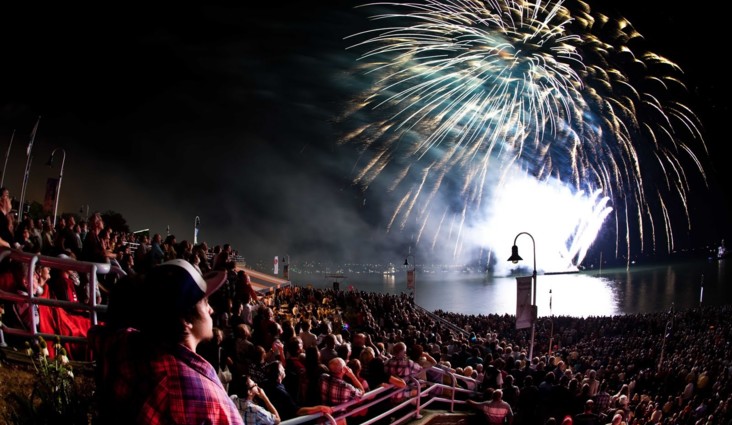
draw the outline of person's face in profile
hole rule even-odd
[[[194,339],[200,342],[212,340],[214,338],[213,329],[213,323],[212,316],[214,312],[213,308],[209,304],[208,297],[205,297],[196,304],[196,309],[197,313],[196,316],[191,323],[191,327],[190,332]]]

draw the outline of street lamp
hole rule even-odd
[[[27,188],[29,178],[29,174],[33,156],[31,155],[32,149],[37,132],[41,117],[39,116],[33,129],[31,133],[29,143],[27,147],[26,154],[27,158],[24,173],[18,209],[18,222],[22,222],[24,212],[25,208],[25,196]]]
[[[413,301],[416,305],[416,260],[414,255],[409,252],[404,261],[404,264],[407,268],[407,287],[413,291]],[[412,264],[409,263],[410,256],[412,259]]]
[[[199,230],[200,222],[200,217],[198,216],[196,216],[194,220],[194,233],[193,244],[196,245],[197,245],[197,238]]]
[[[524,234],[529,236],[532,241],[534,258],[533,261],[532,286],[533,286],[531,304],[532,309],[530,346],[529,351],[529,361],[533,360],[533,353],[535,336],[536,308],[537,273],[536,266],[536,248],[535,241],[532,235],[527,232],[521,232],[515,236],[511,257],[507,260],[515,264],[523,260],[519,255],[518,248],[516,244],[518,237]]]
[[[51,167],[53,163],[54,156],[56,151],[60,150],[63,155],[62,158],[58,182],[56,189],[56,193],[54,211],[53,223],[54,229],[56,225],[58,205],[63,175],[63,171],[65,162],[66,153],[63,148],[55,148],[52,152],[47,163],[48,166]]]

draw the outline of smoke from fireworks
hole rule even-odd
[[[699,155],[706,152],[697,117],[679,100],[686,92],[678,65],[645,49],[637,50],[643,39],[627,21],[592,12],[585,2],[492,0],[429,0],[420,2],[388,2],[363,5],[376,10],[371,19],[380,26],[351,36],[352,49],[359,49],[364,75],[371,79],[370,87],[347,115],[369,123],[353,130],[343,141],[363,143],[363,161],[353,181],[367,189],[379,177],[393,179],[387,189],[399,195],[387,228],[416,228],[417,240],[452,241],[455,256],[475,245],[497,250],[499,258],[519,231],[529,231],[566,265],[579,265],[610,214],[615,220],[616,255],[631,257],[632,245],[640,252],[663,244],[672,251],[675,215],[670,206],[680,205],[685,226],[689,227],[688,201],[690,171],[706,179]],[[522,174],[538,183],[522,189],[521,196],[532,201],[527,205],[505,202],[506,186]],[[550,209],[572,220],[559,235],[546,219]],[[566,192],[583,207],[557,196],[541,199],[539,192],[554,194]],[[495,209],[509,210],[508,214],[495,214]],[[536,234],[553,231],[543,239]]]

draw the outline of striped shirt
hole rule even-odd
[[[236,398],[236,402],[245,425],[273,425],[277,423],[276,417],[270,412],[263,407],[249,400]]]

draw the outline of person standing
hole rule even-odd
[[[282,420],[286,420],[301,416],[320,413],[326,414],[330,414],[332,411],[331,407],[323,405],[303,406],[295,401],[294,397],[287,390],[283,382],[287,374],[282,363],[277,360],[268,364],[265,369],[266,380],[265,378],[264,388],[269,395],[270,400],[279,414]]]
[[[6,187],[0,188],[0,246],[14,248],[14,239],[9,216],[12,210],[12,202],[9,190]]]
[[[513,421],[513,412],[510,405],[502,399],[503,394],[501,389],[497,389],[492,392],[492,401],[477,402],[473,400],[467,400],[468,405],[476,408],[483,413],[487,424],[502,424],[512,425]]]
[[[214,272],[202,276],[186,260],[176,259],[151,268],[144,277],[130,276],[123,278],[114,288],[110,296],[107,323],[90,328],[89,340],[96,363],[97,393],[101,423],[118,424],[223,424],[244,425],[243,420],[237,407],[229,396],[212,365],[196,352],[198,345],[213,338],[213,311],[208,302],[208,297],[221,287],[226,279],[226,274]]]

